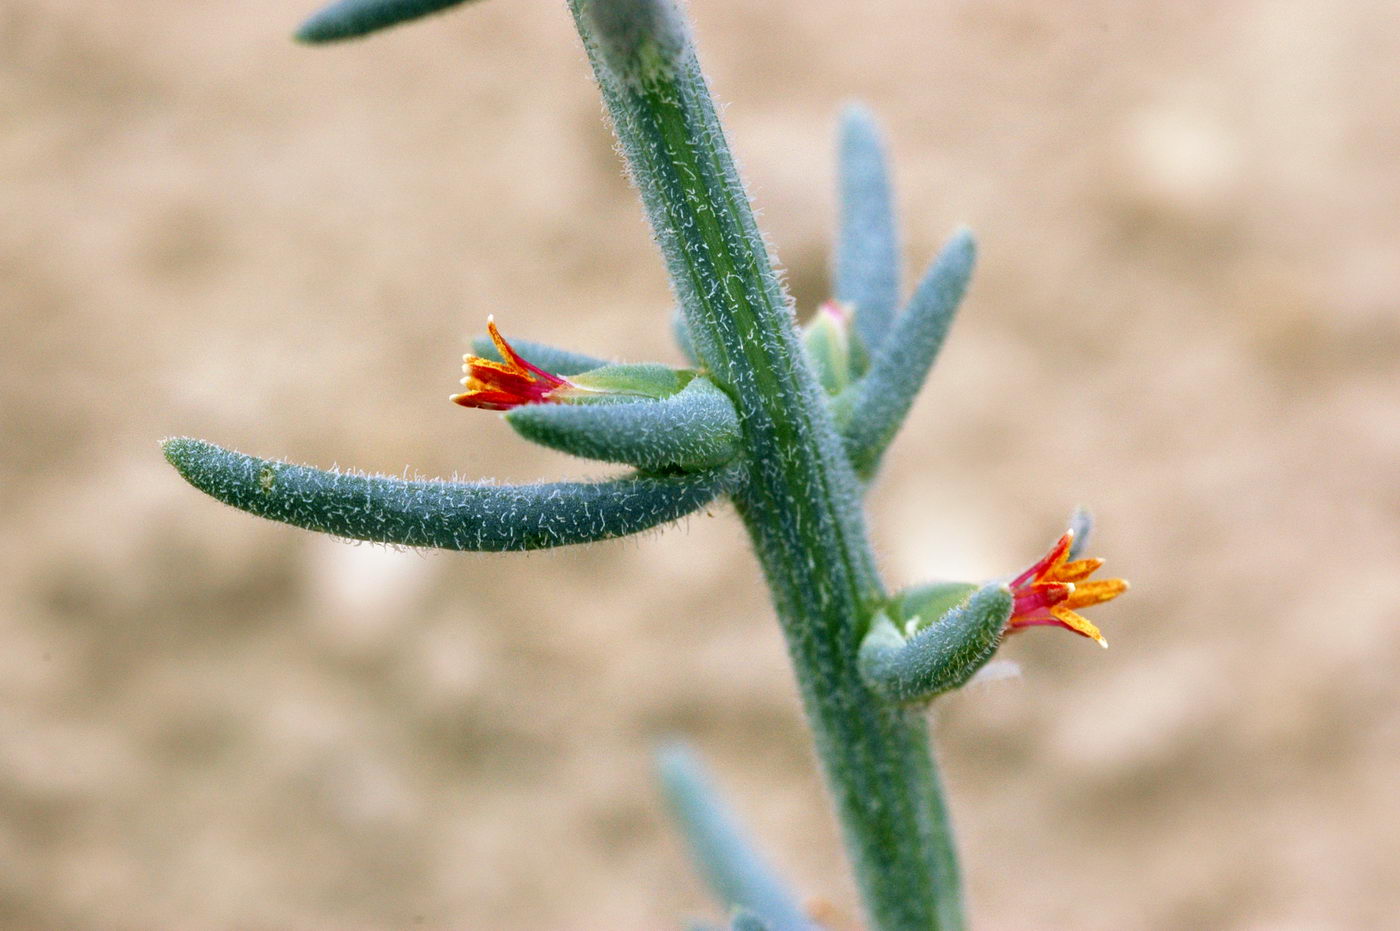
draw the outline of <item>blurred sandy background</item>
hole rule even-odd
[[[783,868],[854,927],[855,902],[797,708],[783,649],[736,521],[722,508],[654,538],[524,557],[419,554],[348,545],[244,517],[193,492],[162,463],[155,441],[179,433],[307,463],[520,480],[607,471],[527,446],[493,417],[448,405],[464,344],[493,311],[508,333],[629,360],[669,360],[666,281],[612,149],[563,3],[496,0],[362,44],[308,51],[286,40],[303,9],[285,3],[43,0],[0,10],[0,925],[36,929],[669,928],[685,916],[717,916],[656,806],[648,749],[660,734],[689,734]],[[694,0],[702,48],[764,219],[804,311],[826,295],[834,112],[854,95],[879,111],[892,138],[909,258],[919,270],[957,222],[977,229],[984,259],[955,335],[872,500],[872,522],[890,583],[1003,574],[1037,557],[1081,500],[1100,518],[1094,549],[1136,589],[1096,615],[1114,648],[1039,631],[1007,648],[1026,674],[943,701],[935,721],[961,834],[977,928],[1377,928],[1400,914],[1400,684],[1400,178],[1400,10],[1383,0],[1231,0],[1172,4]]]

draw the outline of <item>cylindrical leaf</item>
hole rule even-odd
[[[839,175],[839,223],[834,260],[835,298],[854,306],[856,329],[873,354],[889,335],[899,301],[901,259],[883,142],[874,118],[863,106],[848,106],[841,120]]]
[[[697,470],[712,468],[736,458],[741,436],[736,412],[728,396],[703,377],[694,378],[682,391],[661,400],[642,399],[608,404],[541,404],[518,407],[504,417],[523,437],[543,445],[586,458],[630,464],[651,471],[668,469]]]
[[[688,748],[678,743],[662,748],[657,757],[658,772],[668,804],[682,830],[694,857],[715,894],[729,907],[752,910],[773,931],[810,931],[814,928],[786,886],[772,871],[740,827],[734,814],[720,797],[708,778],[700,762]]]
[[[856,472],[866,478],[873,474],[883,452],[900,427],[941,348],[972,272],[975,256],[975,242],[965,229],[954,236],[937,258],[875,356],[867,376],[849,391],[852,397],[837,399],[850,407],[838,413],[847,449]]]
[[[594,483],[569,482],[523,485],[405,480],[391,477],[327,471],[252,457],[188,437],[165,441],[165,456],[191,484],[220,501],[255,515],[346,538],[411,546],[473,551],[521,551],[597,541],[631,534],[674,521],[730,490],[736,473],[718,470],[666,478],[635,476]]]
[[[295,34],[297,40],[311,44],[317,44],[364,36],[379,30],[450,8],[468,0],[340,0],[323,8],[304,21]]]
[[[1003,583],[992,583],[976,591],[968,600],[907,640],[887,615],[880,615],[863,641],[859,653],[861,674],[872,689],[899,703],[922,702],[963,685],[994,655],[1013,607],[1013,595]]]

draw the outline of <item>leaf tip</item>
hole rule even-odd
[[[861,99],[850,99],[843,104],[840,115],[840,122],[843,129],[854,129],[859,128],[871,131],[878,131],[878,125],[873,112]]]
[[[306,18],[293,34],[294,41],[309,45],[319,45],[363,37],[386,28],[442,11],[462,3],[467,0],[336,0]]]
[[[337,3],[315,12],[305,19],[292,34],[292,38],[295,42],[306,45],[320,45],[355,37],[364,33],[347,29],[344,18]]]
[[[975,263],[978,249],[976,238],[971,228],[966,225],[959,225],[955,230],[946,248],[950,258],[969,268]]]
[[[191,437],[168,437],[161,440],[160,445],[163,455],[170,464],[183,475],[186,475],[192,456],[202,447],[208,446],[204,442]]]

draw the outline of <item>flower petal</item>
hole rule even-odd
[[[1065,628],[1090,639],[1097,641],[1102,647],[1107,648],[1108,643],[1099,630],[1092,622],[1063,605],[1056,605],[1050,609],[1052,616]]]
[[[504,411],[523,405],[561,400],[555,395],[573,387],[568,380],[531,364],[517,353],[501,335],[492,318],[488,318],[488,333],[503,361],[497,361],[473,355],[464,356],[462,385],[468,390],[450,397],[454,403],[467,407]]]
[[[1073,593],[1064,602],[1065,608],[1074,609],[1086,607],[1108,601],[1124,593],[1130,587],[1124,579],[1105,579],[1076,583]]]
[[[1048,574],[1047,578],[1051,578],[1055,581],[1077,583],[1091,575],[1103,565],[1104,560],[1100,558],[1086,558],[1065,563]]]
[[[1039,580],[1045,577],[1066,560],[1069,549],[1073,541],[1074,533],[1071,529],[1064,534],[1044,557],[1015,578],[1009,585],[1013,590],[1019,588],[1032,580]]]
[[[1040,583],[1016,592],[1013,607],[1013,615],[1018,617],[1031,614],[1061,603],[1072,597],[1076,586],[1068,583]]]

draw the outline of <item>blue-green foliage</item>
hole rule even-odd
[[[511,346],[522,358],[544,370],[566,377],[593,370],[610,364],[607,360],[523,339],[511,339]],[[479,357],[499,362],[505,361],[489,337],[481,336],[473,340],[473,352]]]
[[[871,688],[896,702],[907,703],[922,702],[963,685],[994,655],[1012,611],[1013,597],[1009,589],[1001,583],[992,583],[976,591],[970,598],[906,640],[894,620],[883,614],[878,616],[862,643],[859,658],[861,673]]]
[[[738,478],[733,470],[717,470],[665,478],[638,475],[594,483],[565,482],[516,486],[438,481],[412,481],[389,477],[327,471],[252,457],[189,438],[177,438],[164,442],[165,456],[192,485],[224,503],[262,517],[347,538],[395,544],[472,551],[519,551],[597,541],[635,533],[674,521],[732,489]]]
[[[857,473],[866,478],[872,476],[886,447],[898,431],[941,348],[972,273],[976,250],[972,234],[962,229],[950,240],[932,265],[881,347],[876,351],[868,374],[836,401],[838,421],[842,427],[848,453]]]
[[[714,893],[729,907],[747,910],[762,920],[759,926],[778,931],[810,931],[815,927],[802,911],[787,888],[758,853],[739,825],[735,816],[712,785],[700,762],[688,747],[672,743],[661,750],[657,758],[658,773],[667,802],[687,841],[693,856]]]
[[[641,399],[605,404],[540,404],[517,407],[504,417],[526,439],[584,458],[629,464],[650,471],[678,469],[688,471],[708,469],[728,462],[738,455],[741,437],[737,415],[730,399],[706,378],[696,377],[679,392],[661,400]]]
[[[872,354],[877,351],[887,337],[899,303],[901,258],[884,146],[879,129],[872,115],[863,107],[853,104],[843,113],[840,132],[839,187],[839,221],[834,260],[835,298],[854,306],[856,329]]]
[[[324,43],[365,36],[379,30],[453,7],[468,0],[340,0],[323,8],[304,21],[295,34],[296,40],[310,44]]]

